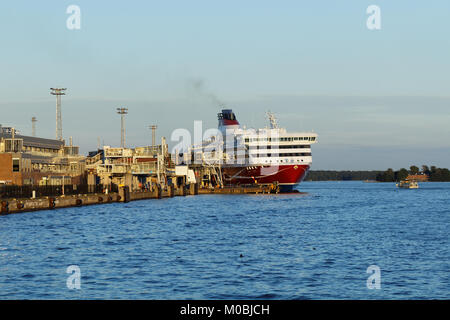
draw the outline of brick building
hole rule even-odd
[[[64,141],[27,136],[15,134],[14,129],[10,130],[6,130],[0,126],[0,184],[25,185],[34,185],[45,184],[49,181],[53,181],[52,177],[68,177],[72,184],[79,184],[83,178],[85,169],[85,157],[79,155],[79,147],[71,145],[66,146]]]

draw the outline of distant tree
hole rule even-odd
[[[377,181],[384,182],[391,182],[395,181],[396,177],[396,172],[394,172],[392,168],[390,168],[384,172],[377,174],[376,179]]]
[[[450,182],[450,170],[446,168],[439,168],[435,166],[431,166],[429,169],[427,165],[422,165],[422,172],[428,175],[429,181],[436,182]],[[404,168],[394,172],[391,168],[383,172],[376,173],[376,180],[382,182],[391,182],[400,180],[404,179],[408,176],[409,172]],[[416,169],[411,166],[411,173],[416,172]]]
[[[409,174],[408,170],[404,168],[403,168],[399,170],[397,174],[397,178],[396,180],[398,181],[406,179],[406,178]]]
[[[438,182],[446,182],[450,181],[450,170],[445,168],[438,168],[435,166],[431,166],[430,170],[429,181]]]
[[[318,171],[310,170],[306,178],[307,181],[329,181],[352,180],[375,180],[377,176],[383,172],[377,171]]]
[[[430,170],[429,179],[431,181],[438,181],[437,178],[438,180],[438,176],[437,167],[435,166],[430,166]]]
[[[430,181],[436,181],[434,182],[441,181],[442,181],[442,177],[441,170],[440,168],[434,168],[431,170]]]
[[[440,181],[450,182],[450,170],[445,168],[446,169],[442,169],[442,180]]]
[[[410,167],[410,173],[413,175],[415,175],[419,173],[419,168],[416,166],[414,165]]]
[[[353,179],[353,177],[351,173],[349,172],[344,172],[342,175],[341,179],[345,181],[349,181]]]
[[[389,168],[385,173],[385,181],[387,182],[391,182],[395,181],[395,174],[392,168]]]
[[[390,168],[384,172],[380,171],[331,171],[333,170],[325,171],[309,171],[308,175],[306,178],[307,181],[331,181],[354,180],[374,180],[382,182],[392,182],[404,179],[408,176],[409,171],[404,168],[394,172],[393,168]],[[450,170],[446,169],[438,168],[435,165],[429,168],[423,164],[422,168],[422,172],[428,174],[430,181],[450,181]]]

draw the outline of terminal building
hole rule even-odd
[[[71,145],[66,146],[64,141],[27,136],[18,134],[13,128],[0,126],[0,184],[15,185],[51,185],[72,184],[79,184],[84,182],[85,176],[85,157],[79,155],[79,147]]]

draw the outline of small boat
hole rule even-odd
[[[419,187],[418,182],[413,180],[412,181],[408,180],[403,180],[398,183],[395,185],[399,188],[412,189],[418,189]]]

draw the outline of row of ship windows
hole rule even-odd
[[[273,138],[269,137],[265,137],[263,138],[245,138],[245,142],[249,142],[268,141],[270,142],[275,141],[315,141],[316,139],[316,137],[281,137]]]
[[[285,157],[302,156],[311,156],[311,153],[288,153],[272,154],[268,153],[270,154],[260,154],[252,155],[252,157]]]
[[[289,163],[302,162],[305,160],[301,159],[302,160],[296,159],[283,159],[285,160],[281,159],[283,160],[278,161],[282,163],[284,162],[285,163]],[[265,163],[273,163],[272,160],[266,160]],[[273,162],[276,163],[276,161]]]
[[[272,146],[268,145],[258,145],[256,146],[250,146],[248,147],[252,150],[253,149],[289,149],[306,148],[310,148],[312,146],[308,145],[281,145],[277,146],[277,145]]]

